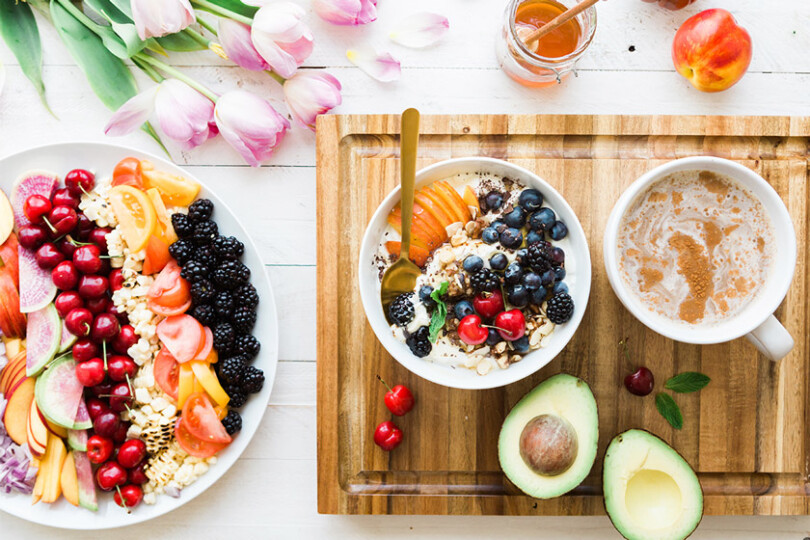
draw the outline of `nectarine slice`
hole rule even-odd
[[[467,206],[473,207],[477,209],[480,215],[480,205],[477,197],[473,189],[469,185],[465,187],[463,197],[462,197]]]
[[[434,186],[431,185],[421,189],[426,197],[430,198],[435,204],[442,208],[449,217],[452,223],[461,222],[463,216],[458,213],[458,209],[453,205],[449,204]]]
[[[34,396],[35,381],[31,378],[26,378],[20,385],[9,397],[3,417],[4,425],[9,436],[16,444],[21,445],[27,443],[27,423],[28,415]]]
[[[440,237],[443,241],[447,239],[447,234],[445,226],[432,214],[428,211],[420,204],[415,202],[413,206],[413,210],[414,216],[418,216],[428,227]]]
[[[53,503],[59,498],[62,492],[60,478],[65,459],[67,454],[65,445],[62,440],[49,432],[46,453],[46,468],[47,474],[43,488],[42,501],[48,503]]]
[[[60,476],[60,482],[63,494],[68,502],[74,506],[79,506],[79,497],[78,478],[73,454],[72,452],[67,454],[63,464]]]
[[[45,452],[48,435],[48,429],[43,421],[37,406],[35,398],[31,403],[28,416],[28,426],[27,439],[29,447],[34,455],[41,456]]]
[[[409,259],[415,263],[418,267],[424,267],[430,254],[428,250],[419,247],[412,244],[409,249]],[[401,242],[397,241],[386,242],[386,248],[390,254],[399,255],[401,248]]]
[[[462,223],[465,223],[471,219],[471,215],[469,209],[463,199],[453,187],[443,181],[438,181],[434,183],[434,187],[438,190],[439,194],[444,196],[446,201],[455,207],[459,216],[460,216]]]
[[[414,214],[412,221],[412,236],[422,240],[431,250],[439,246],[444,240],[437,233],[427,226],[421,218]],[[397,207],[390,212],[388,222],[401,234],[401,209]]]
[[[415,201],[435,218],[441,225],[444,229],[453,222],[451,216],[445,212],[443,208],[438,205],[425,194],[421,189],[415,192]]]

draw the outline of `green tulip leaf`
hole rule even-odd
[[[37,23],[30,5],[16,0],[0,0],[0,35],[3,39],[18,61],[23,72],[36,89],[44,106],[52,113],[46,99],[45,90],[42,75],[42,58],[41,43]]]
[[[217,14],[216,10],[210,8],[205,4],[212,4],[215,6],[231,12],[245,17],[252,18],[258,10],[259,8],[245,4],[240,0],[205,0],[201,2],[196,2],[192,0],[192,3],[201,9]]]
[[[156,42],[165,49],[167,50],[179,52],[190,52],[194,51],[205,50],[205,47],[200,43],[191,37],[185,32],[181,32],[162,37],[156,38]]]

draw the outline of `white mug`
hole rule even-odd
[[[615,293],[626,308],[645,325],[656,332],[677,341],[695,344],[709,344],[725,342],[744,336],[764,355],[776,362],[789,353],[794,344],[792,337],[773,315],[786,295],[794,274],[797,252],[795,231],[787,209],[778,194],[762,177],[743,165],[721,158],[700,156],[680,159],[662,165],[646,173],[633,183],[620,197],[613,209],[607,222],[603,244],[604,260],[608,278]],[[672,321],[651,311],[635,293],[628,289],[619,272],[618,236],[623,217],[635,200],[653,184],[671,173],[688,170],[706,170],[729,176],[756,196],[762,204],[773,225],[774,257],[768,278],[756,295],[738,314],[710,324],[689,324]]]

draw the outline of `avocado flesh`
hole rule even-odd
[[[681,455],[659,438],[643,430],[629,430],[615,437],[607,448],[603,466],[603,486],[606,511],[619,533],[629,540],[679,540],[688,537],[695,529],[701,520],[703,512],[703,493],[696,475]]]
[[[596,457],[598,437],[598,419],[596,402],[587,383],[571,375],[559,374],[542,382],[519,401],[505,418],[500,434],[498,446],[501,467],[509,480],[525,493],[535,498],[544,499],[560,496],[580,484],[589,473]],[[526,425],[537,417],[546,414],[561,417],[567,421],[575,431],[577,452],[570,466],[558,475],[540,475],[527,465],[520,451],[520,437]]]

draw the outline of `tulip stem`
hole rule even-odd
[[[145,63],[141,60],[136,57],[133,57],[133,62],[148,76],[157,83],[161,83],[165,78],[151,66]]]
[[[218,96],[213,92],[195,80],[189,77],[183,73],[153,57],[143,53],[139,53],[132,57],[136,58],[147,64],[184,82],[205,96],[215,103],[217,102]]]
[[[203,35],[188,27],[182,31],[187,34],[191,38],[195,41],[203,46],[203,47],[208,48],[210,44],[210,40],[206,39]]]
[[[252,19],[229,10],[206,0],[192,0],[191,3],[207,11],[242,23],[252,27]]]
[[[283,85],[286,81],[286,79],[271,70],[264,71],[280,84]]]
[[[201,17],[197,15],[196,19],[197,23],[203,28],[213,35],[213,36],[218,37],[218,33],[216,28],[211,24]]]

